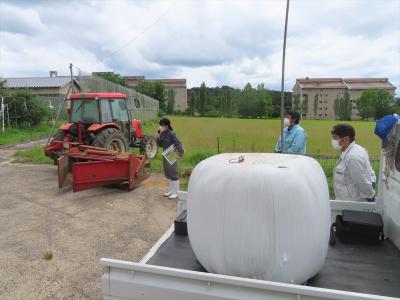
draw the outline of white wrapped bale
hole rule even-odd
[[[220,154],[207,159],[196,166],[190,178],[188,190],[188,232],[191,245],[198,260],[209,272],[228,275],[291,283],[302,283],[319,272],[325,260],[327,252],[330,228],[330,211],[328,186],[324,172],[317,161],[309,157],[285,154],[254,153],[244,155],[244,161],[239,163],[237,159],[241,154]]]

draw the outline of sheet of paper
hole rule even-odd
[[[169,164],[173,165],[176,161],[176,158],[175,147],[176,146],[172,145],[166,149],[162,154],[165,157]]]

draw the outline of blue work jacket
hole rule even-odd
[[[283,132],[284,136],[284,152],[288,153],[301,154],[306,154],[307,136],[304,129],[299,125],[297,124],[290,128],[286,127]],[[281,152],[281,137],[279,137],[278,141],[276,144],[275,148],[275,152]]]

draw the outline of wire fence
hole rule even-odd
[[[337,162],[339,160],[340,156],[336,155],[324,154],[307,154],[307,156],[311,157],[317,160],[320,164],[324,172],[328,182],[329,190],[331,196],[334,196],[333,183],[333,172]],[[379,158],[370,158],[370,162],[372,167],[374,170],[377,178],[379,174],[380,160]]]

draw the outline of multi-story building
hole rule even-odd
[[[389,91],[394,97],[395,93],[395,87],[389,82],[388,78],[307,78],[297,79],[293,89],[292,102],[294,107],[296,102],[302,115],[302,118],[309,119],[328,119],[332,120],[336,119],[334,108],[335,99],[338,97],[342,97],[345,93],[348,93],[352,107],[352,119],[359,119],[358,109],[357,111],[356,103],[364,90],[373,89],[383,89]]]

